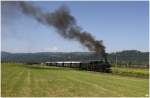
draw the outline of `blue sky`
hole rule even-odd
[[[105,1],[89,2],[80,2],[82,1],[74,2],[50,2],[32,2],[35,6],[39,6],[45,11],[53,12],[53,11],[62,5],[67,5],[69,8],[72,15],[76,18],[78,25],[82,27],[86,31],[90,32],[97,40],[103,40],[107,52],[113,52],[125,50],[132,50],[134,49],[142,51],[148,51],[149,47],[148,46],[148,36],[149,32],[148,21],[148,2],[144,2],[140,1],[141,2],[133,1],[135,2],[127,1],[111,1],[103,2]],[[88,51],[86,47],[84,47],[78,42],[74,40],[67,40],[63,38],[55,32],[54,28],[45,26],[39,23],[31,17],[25,15],[21,13],[18,7],[11,1],[10,4],[6,4],[2,3],[1,26],[1,32],[2,42],[1,46],[3,51],[16,52],[63,52]]]

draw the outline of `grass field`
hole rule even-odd
[[[91,97],[98,96],[110,96],[114,97],[119,96],[147,96],[148,94],[148,79],[139,78],[131,77],[126,77],[103,73],[74,70],[68,68],[44,67],[46,68],[34,67],[28,67],[29,65],[18,64],[14,64],[2,63],[2,82],[1,80],[2,85],[1,86],[2,96],[8,96],[6,97],[15,96],[26,96],[24,97],[31,96],[29,97],[36,96],[41,96],[45,97],[52,96],[93,96]]]
[[[123,68],[119,67],[121,68],[117,67],[112,67],[111,70],[112,68],[112,73],[115,74],[125,76],[130,76],[144,78],[149,78],[149,69],[133,68]]]

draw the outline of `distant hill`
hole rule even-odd
[[[4,62],[24,62],[22,63],[30,62],[34,62],[39,63],[49,61],[66,61],[70,60],[79,61],[89,60],[102,59],[100,58],[95,57],[95,55],[93,53],[89,52],[72,52],[68,53],[62,52],[46,52],[30,53],[13,53],[5,52],[1,52],[1,61]]]
[[[136,65],[140,65],[149,64],[149,52],[143,52],[135,50],[125,50],[127,51],[116,52],[118,53],[113,53],[109,54],[109,56],[108,57],[110,62],[114,64],[117,62],[117,64],[127,64],[132,65],[132,64]]]
[[[46,52],[30,53],[13,53],[5,52],[1,52],[1,61],[4,62],[20,62],[25,63],[32,62],[39,63],[49,61],[64,61],[73,60],[75,61],[82,60],[80,61],[89,60],[102,59],[100,58],[95,57],[94,53],[90,52],[72,52],[68,53],[62,52]],[[125,50],[127,51],[123,51],[115,53],[109,53],[108,56],[108,60],[113,64],[115,64],[117,60],[117,64],[148,64],[149,60],[149,52],[142,52],[135,50]]]

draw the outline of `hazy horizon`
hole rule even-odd
[[[88,52],[89,53],[93,51],[78,51],[68,52],[70,51],[64,52],[60,51],[54,52],[56,51],[51,52],[49,51],[45,51],[33,52],[16,52],[4,51],[0,51],[2,52],[15,53],[44,53],[48,52],[53,53],[67,53],[80,52]],[[108,52],[106,53],[113,53],[125,51],[133,51],[131,50],[122,50],[120,51]],[[137,50],[135,51],[146,52],[150,52],[148,51],[143,51]]]

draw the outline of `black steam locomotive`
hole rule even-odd
[[[82,70],[94,71],[101,72],[108,72],[106,73],[111,72],[111,68],[110,70],[111,65],[107,62],[102,61],[98,60],[89,60],[87,61],[64,61],[50,62],[46,62],[46,65],[50,66],[65,67],[76,68]]]
[[[104,72],[108,72],[106,73],[111,72],[111,68],[110,70],[111,65],[107,62],[96,60],[90,60],[92,61],[83,62],[80,64],[79,69],[84,70],[93,71]]]

